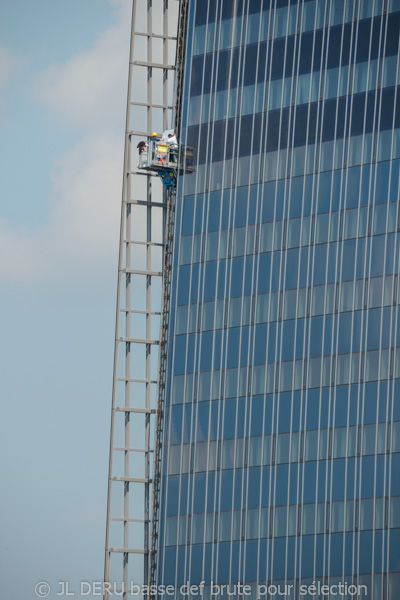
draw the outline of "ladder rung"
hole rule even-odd
[[[145,61],[133,61],[132,65],[137,66],[152,68],[156,68],[170,70],[175,70],[175,65],[170,65],[162,63],[157,63]]]
[[[155,409],[145,408],[125,407],[117,407],[115,410],[119,412],[126,412],[150,414],[155,414],[156,410]]]
[[[128,518],[120,517],[110,517],[111,522],[112,521],[121,522],[132,522],[143,523],[145,524],[151,522],[151,521],[149,518],[148,520],[142,519]]]
[[[122,548],[113,548],[113,547],[108,549],[108,552],[113,552],[139,554],[148,554],[149,552],[143,549]]]
[[[120,309],[120,312],[135,314],[149,315],[154,316],[161,316],[161,312],[154,311],[150,311],[135,309]]]
[[[136,246],[157,247],[164,247],[164,244],[162,243],[139,241],[124,239],[122,243],[129,244]],[[162,207],[162,206],[163,205],[151,203],[155,206],[163,208]],[[149,204],[147,203],[143,203],[147,205]]]
[[[167,36],[159,34],[142,32],[135,32],[134,35],[146,37],[150,38],[152,37],[160,39],[176,41],[178,37],[174,36]]]
[[[138,106],[155,108],[164,109],[173,109],[173,106],[166,105],[162,104],[154,104],[147,102],[143,102],[131,101],[130,105]]]
[[[125,451],[141,453],[153,453],[154,451],[150,449],[149,450],[133,448],[119,447],[113,447],[113,450],[121,451]]]
[[[155,276],[162,276],[162,272],[158,271],[142,270],[125,268],[127,269],[121,269],[121,273],[126,273],[138,275]]]
[[[137,483],[145,483],[143,484],[151,483],[152,480],[147,478],[136,478],[124,477],[116,476],[111,478],[113,479],[111,480],[116,481],[128,482]]]
[[[117,381],[124,382],[137,383],[156,384],[157,382],[156,380],[152,380],[133,378],[127,378],[119,377],[118,376]]]
[[[127,204],[144,206],[153,207],[165,208],[165,204],[164,203],[156,202],[141,200],[125,200],[124,203]],[[126,240],[126,242],[140,244],[138,243],[146,244],[150,244],[149,242],[134,242],[130,240]],[[150,245],[164,246],[164,244],[158,243],[150,243],[152,244]],[[138,173],[141,175],[144,173]]]
[[[117,340],[121,342],[132,343],[146,344],[153,345],[159,345],[159,341],[157,340],[144,339],[140,338],[135,338],[121,337]]]

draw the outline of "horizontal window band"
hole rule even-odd
[[[293,148],[352,137],[377,131],[384,131],[400,127],[400,95],[399,86],[381,90],[377,92],[373,91],[300,106],[239,117],[234,117],[227,120],[187,127],[186,143],[191,146],[197,148],[198,164],[254,154],[262,154],[278,150]],[[379,119],[375,119],[376,107],[381,106]]]
[[[339,66],[346,66],[350,64],[397,54],[399,46],[400,11],[379,17],[359,21],[356,30],[352,33],[353,24],[349,23],[329,28],[297,34],[274,40],[263,41],[193,57],[191,63],[190,96],[196,96],[214,89],[220,90],[237,87],[241,80],[246,85],[262,81],[268,81],[318,71],[322,68],[330,69]],[[387,31],[385,47],[383,47],[384,31],[381,39],[380,35],[382,26],[386,27],[387,20]],[[298,58],[298,74],[296,68],[295,54]],[[372,44],[368,43],[372,34]],[[357,39],[357,44],[351,42]]]

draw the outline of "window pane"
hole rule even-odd
[[[309,217],[304,217],[302,221],[301,241],[301,245],[304,246],[309,245],[310,241],[310,232],[311,218]]]
[[[219,541],[229,541],[231,538],[231,527],[232,515],[230,511],[225,512],[221,512],[219,515]]]
[[[180,247],[180,263],[181,265],[185,264],[189,264],[191,262],[192,242],[193,239],[192,236],[186,236],[181,238]]]
[[[318,458],[322,459],[326,459],[327,457],[328,435],[328,430],[326,429],[322,429],[324,430],[320,430],[318,456]]]
[[[311,75],[309,74],[299,75],[297,82],[297,104],[304,104],[309,102],[310,91],[310,87]]]
[[[281,107],[282,99],[282,87],[283,83],[282,79],[278,79],[270,82],[269,89],[269,110],[277,109]]]
[[[208,446],[207,442],[203,443],[196,444],[195,467],[195,472],[207,471],[207,460]]]
[[[286,35],[286,29],[288,18],[288,7],[284,7],[276,10],[275,12],[274,35],[275,38],[281,37]]]
[[[325,286],[319,286],[312,289],[312,316],[324,314]]]
[[[320,243],[325,243],[328,241],[329,223],[329,219],[330,215],[328,213],[317,215],[316,222],[315,243],[319,244]]]
[[[291,436],[291,443],[290,458],[291,462],[297,462],[299,458],[299,449],[300,433],[298,432],[293,432]]]
[[[302,530],[303,534],[311,534],[315,532],[315,504],[304,504],[303,507],[303,519]]]
[[[309,360],[308,367],[308,386],[311,388],[316,388],[320,386],[321,370],[321,358],[313,358]]]
[[[304,456],[305,460],[316,460],[318,456],[318,430],[311,430],[305,432],[305,451]]]
[[[390,527],[393,528],[400,527],[400,497],[394,497],[390,499]]]
[[[254,437],[249,439],[249,456],[250,466],[260,466],[262,463],[262,437]]]
[[[392,442],[391,446],[392,452],[400,452],[400,421],[399,423],[398,421],[393,423],[392,428]]]
[[[247,43],[253,43],[257,42],[259,38],[260,20],[260,15],[256,13],[257,14],[252,14],[248,16],[247,23]]]
[[[222,469],[229,469],[233,468],[234,464],[235,450],[235,440],[224,440],[223,444],[222,461]]]
[[[255,85],[251,85],[243,87],[242,100],[242,109],[241,111],[243,115],[253,114],[254,110],[255,88]]]
[[[203,305],[202,331],[213,329],[214,323],[215,302],[208,302]]]
[[[360,504],[360,527],[362,530],[371,529],[373,528],[374,518],[374,503],[373,499],[361,499]]]
[[[242,298],[231,298],[230,302],[229,315],[229,326],[232,327],[240,326],[241,316]]]
[[[370,283],[369,288],[369,308],[373,308],[382,306],[383,279],[383,277],[376,278],[372,278],[369,283]]]
[[[353,92],[356,93],[366,91],[367,87],[368,67],[368,62],[364,62],[360,63],[356,63],[354,66],[354,79]]]
[[[233,520],[232,529],[232,538],[233,540],[237,540],[241,539],[241,515],[242,511],[237,510],[232,512],[232,522]]]
[[[343,23],[343,12],[344,8],[345,0],[332,0],[331,9],[330,24],[331,26]]]
[[[344,531],[344,502],[333,502],[331,505],[331,532],[339,532]]]
[[[378,235],[386,232],[386,224],[387,208],[387,204],[379,204],[375,206],[374,211],[373,222],[372,233]]]
[[[339,428],[334,430],[334,443],[333,454],[334,458],[344,457],[346,456],[347,434],[347,428]]]
[[[384,59],[383,74],[382,87],[390,87],[396,85],[397,81],[397,56],[391,56]]]
[[[283,318],[286,319],[292,319],[296,317],[296,306],[297,294],[297,290],[291,290],[285,292]]]
[[[287,534],[290,536],[296,535],[297,531],[296,525],[297,519],[297,507],[296,505],[292,505],[288,507],[288,529]]]
[[[273,237],[274,223],[264,223],[261,226],[260,252],[267,252],[272,251],[273,245]]]
[[[178,544],[182,545],[187,543],[187,515],[183,515],[178,518],[179,524]]]
[[[366,425],[363,427],[362,440],[362,452],[364,455],[373,454],[375,453],[376,433],[376,425],[375,424],[371,425]]]
[[[231,19],[226,19],[221,21],[220,26],[220,34],[219,47],[222,51],[222,49],[226,49],[232,46],[232,40],[233,30],[232,26],[233,22]]]
[[[281,507],[275,507],[274,516],[274,534],[276,537],[285,536],[287,527],[287,509],[286,505]]]
[[[192,514],[192,543],[196,544],[197,543],[202,543],[204,536],[204,514]]]
[[[344,230],[344,236],[343,234],[344,239],[349,239],[357,237],[358,217],[358,209],[354,210],[350,210],[346,211],[345,215]]]
[[[290,438],[290,434],[284,434],[280,433],[277,438],[277,463],[285,463],[289,462]]]
[[[326,525],[325,527],[326,519],[326,505],[323,503],[319,503],[321,504],[317,504],[317,533],[324,533],[326,530]]]
[[[297,219],[291,219],[288,224],[288,235],[287,244],[288,248],[292,248],[299,247],[300,245],[301,218]]]
[[[169,450],[169,465],[168,470],[169,474],[179,474],[180,472],[181,454],[181,445],[177,446],[171,446]]]
[[[265,538],[268,536],[269,528],[269,508],[262,508],[261,511],[261,526],[260,537]]]
[[[280,375],[280,391],[287,391],[291,390],[292,386],[293,368],[293,362],[285,362],[281,364]],[[287,462],[286,460],[282,462]]]
[[[247,539],[253,539],[258,538],[259,520],[259,510],[257,509],[247,511],[247,526],[246,535]]]
[[[325,83],[325,87],[324,98],[327,99],[337,97],[338,93],[339,75],[339,68],[332,69],[326,70]]]
[[[205,47],[206,25],[201,25],[203,26],[196,27],[194,30],[194,34],[193,53],[195,55],[204,53]]]
[[[208,513],[206,516],[206,537],[205,542],[208,543],[212,542],[214,538],[213,532],[214,522],[214,513]]]
[[[268,319],[269,298],[268,295],[264,294],[265,295],[260,295],[257,297],[256,314],[256,323],[262,323],[267,321]]]
[[[337,366],[336,379],[336,384],[339,385],[349,384],[350,366],[350,355],[344,354],[346,355],[338,355],[336,361]]]
[[[339,309],[341,313],[342,312],[351,311],[353,307],[353,289],[354,285],[353,282],[341,282]]]
[[[365,381],[374,381],[378,380],[379,370],[379,351],[372,351],[367,353],[366,359],[365,376]]]
[[[376,529],[380,529],[384,527],[384,512],[385,500],[382,498],[376,498],[375,501],[374,515],[375,519],[375,527]]]
[[[264,454],[263,459],[263,464],[268,466],[271,462],[271,448],[272,436],[268,435],[269,436],[265,436],[264,440],[263,453]]]
[[[166,530],[166,544],[167,546],[176,545],[177,541],[177,533],[178,521],[178,517],[174,516],[176,517],[167,517]]]
[[[181,334],[186,332],[187,330],[188,305],[182,305],[184,306],[179,306],[177,307],[176,316],[176,334]]]
[[[234,257],[239,256],[241,256],[245,254],[245,246],[246,228],[242,227],[239,228],[235,230],[234,229],[233,251],[233,255]]]

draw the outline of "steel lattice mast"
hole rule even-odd
[[[164,255],[166,236],[170,237],[172,229],[164,227],[172,221],[167,215],[167,195],[157,174],[137,170],[137,145],[140,140],[150,136],[153,131],[165,130],[172,123],[176,39],[180,2],[176,0],[133,0],[123,183],[118,276],[116,328],[113,383],[105,562],[105,582],[111,582],[112,591],[123,592],[123,599],[129,598],[130,584],[147,585],[154,571],[150,564],[151,547],[150,532],[153,501],[152,478],[155,424],[158,400],[157,391],[157,378],[162,309],[163,273],[170,250]],[[104,596],[107,600],[112,595],[106,592]],[[142,129],[145,122],[147,130]]]

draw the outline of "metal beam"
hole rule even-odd
[[[117,339],[121,342],[132,343],[151,345],[157,345],[159,344],[159,340],[155,340],[139,338],[122,337]]]

